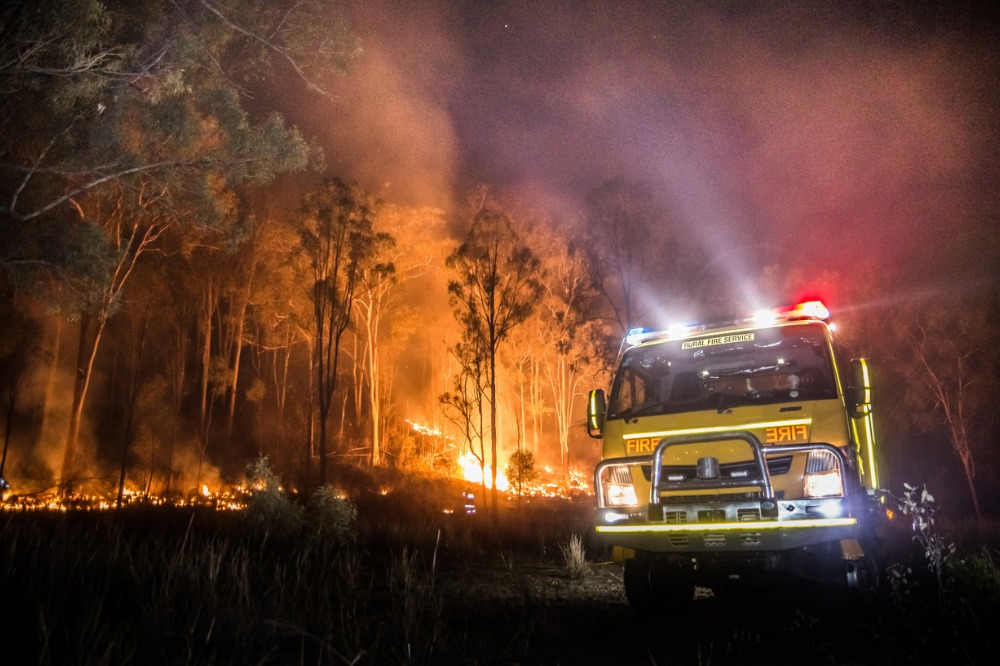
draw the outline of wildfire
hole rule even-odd
[[[445,437],[445,434],[439,429],[412,421],[413,420],[406,419],[405,421],[411,428],[414,432],[431,437]]]
[[[126,487],[122,493],[122,506],[134,505],[169,506],[183,507],[188,506],[200,506],[212,508],[219,511],[241,510],[246,508],[250,492],[246,487],[239,485],[213,491],[204,483],[198,492],[191,491],[188,497],[163,497]],[[19,495],[6,493],[0,505],[0,511],[55,511],[64,512],[73,510],[94,511],[102,511],[117,508],[117,493],[109,489],[99,494],[74,493],[68,496],[62,496],[55,492],[49,492],[27,495]]]
[[[477,458],[470,453],[466,453],[458,458],[457,463],[461,471],[463,478],[471,483],[481,484],[483,481],[483,471]],[[510,486],[509,482],[502,470],[497,469],[497,489],[503,491],[509,490]],[[487,472],[486,481],[486,486],[492,488],[492,482],[491,475]]]

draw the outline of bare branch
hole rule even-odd
[[[232,30],[247,37],[260,44],[270,51],[278,55],[288,63],[308,88],[326,97],[330,96],[329,92],[322,88],[311,80],[297,60],[291,55],[287,49],[267,38],[252,32],[244,28],[231,20],[212,4],[206,0],[201,0],[202,5],[210,12],[225,23]]]

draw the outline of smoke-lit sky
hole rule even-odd
[[[533,205],[569,219],[580,211],[585,194],[609,176],[642,179],[657,193],[673,224],[712,255],[739,269],[749,257],[843,272],[875,263],[954,270],[965,279],[997,274],[998,146],[1000,32],[995,10],[943,2],[585,2],[581,1],[505,2],[356,0],[349,9],[364,49],[357,71],[341,80],[335,101],[314,106],[304,127],[327,147],[330,167],[398,202],[447,206],[478,181],[528,198]]]

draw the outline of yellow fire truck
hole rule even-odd
[[[600,388],[589,392],[588,434],[603,439],[602,459],[594,473],[597,535],[624,561],[624,586],[630,605],[640,613],[661,610],[692,600],[696,586],[718,588],[766,575],[787,574],[820,583],[820,588],[848,598],[865,598],[876,585],[877,574],[870,536],[883,514],[878,483],[869,368],[866,359],[844,360],[837,351],[827,308],[818,300],[741,317],[651,331],[637,329],[629,332],[609,394]]]

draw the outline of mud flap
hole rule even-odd
[[[621,563],[636,556],[636,551],[633,549],[620,546],[613,546],[611,553],[611,560],[617,563]]]

